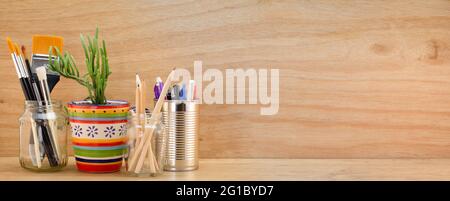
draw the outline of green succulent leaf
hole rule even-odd
[[[80,34],[80,39],[85,55],[85,62],[87,73],[81,76],[74,58],[69,52],[65,52],[64,56],[57,47],[49,47],[49,69],[58,73],[63,77],[74,80],[84,87],[88,90],[88,99],[94,104],[106,104],[106,99],[105,94],[108,78],[111,73],[109,67],[105,41],[103,39],[100,45],[99,43],[99,30],[97,26],[94,37],[92,39],[89,35],[86,37],[82,34]],[[53,49],[56,55],[53,56]]]

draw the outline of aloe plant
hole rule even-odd
[[[85,55],[85,64],[87,68],[87,73],[80,76],[79,70],[76,65],[74,57],[67,51],[62,55],[59,49],[55,47],[50,47],[49,54],[49,69],[58,73],[65,78],[72,79],[87,88],[89,95],[87,98],[94,104],[106,104],[105,90],[107,85],[108,78],[111,73],[109,67],[105,41],[103,39],[100,46],[99,43],[98,35],[99,29],[97,27],[94,37],[87,36],[87,41],[83,34],[80,34],[80,39]],[[55,52],[56,59],[52,59],[52,53]]]

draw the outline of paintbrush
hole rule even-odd
[[[28,73],[24,56],[22,53],[22,52],[17,43],[14,43],[15,47],[15,52],[17,56],[17,58],[19,62],[23,73],[23,77],[25,80],[25,84],[27,88],[28,96],[29,94],[29,99],[27,100],[33,100],[35,99],[33,90],[31,86],[30,74]]]
[[[28,75],[29,82],[32,88],[33,94],[33,100],[41,100],[42,96],[41,98],[42,91],[41,93],[38,83],[37,85],[37,80],[32,76],[31,67],[31,65],[27,55],[25,46],[22,45],[21,48],[21,53],[25,61],[25,65],[26,69],[25,69]]]
[[[51,159],[51,165],[58,165],[59,161],[59,156],[60,156],[57,136],[57,131],[56,131],[54,119],[46,118],[49,120],[43,123],[47,123],[48,126],[42,126],[42,129],[45,129],[46,133],[44,133],[44,141],[46,144],[45,148],[47,148],[46,152],[50,161]],[[45,65],[40,67],[36,68],[36,73],[39,80],[42,91],[42,96],[45,103],[46,109],[45,114],[47,115],[53,113],[52,104],[48,82],[47,74]],[[51,130],[47,130],[48,127]]]
[[[20,83],[26,100],[35,100],[34,93],[31,87],[30,83],[29,74],[27,73],[25,64],[17,45],[13,43],[9,36],[7,39],[8,47],[10,51],[12,60],[16,69],[16,72],[19,78]],[[32,133],[30,141],[29,150],[31,159],[33,164],[40,168],[41,166],[41,154],[39,140],[36,128],[36,122],[33,120],[31,120],[32,127],[31,129]]]
[[[52,59],[56,59],[56,53],[55,48],[57,48],[61,54],[63,51],[63,38],[59,36],[34,35],[32,39],[32,52],[31,67],[31,71],[36,79],[36,68],[43,66],[47,66],[49,61],[49,53],[51,47],[52,49]],[[47,68],[47,80],[50,92],[51,92],[60,79],[60,75],[57,73],[52,71]],[[42,88],[41,91],[42,93]]]
[[[19,59],[23,62],[24,66],[25,77],[30,87],[30,96],[31,100],[37,101],[37,105],[41,105],[41,95],[42,93],[39,88],[37,82],[33,77],[31,71],[31,67],[30,63],[26,54],[26,48],[22,45],[19,52]],[[43,142],[42,134],[42,130],[35,127],[40,126],[33,119],[32,123],[34,128],[32,128],[32,134],[30,137],[30,145],[29,143],[30,151],[30,155],[35,156],[33,155],[38,155],[36,162],[39,169],[41,166],[41,162],[44,158],[45,150]],[[19,50],[19,47],[16,43],[16,49]],[[34,149],[31,148],[34,147]]]
[[[32,100],[32,91],[28,81],[26,77],[26,74],[23,61],[22,60],[19,55],[19,51],[16,46],[9,37],[5,40],[7,40],[8,46],[16,71],[17,74],[22,88],[22,91],[24,95],[26,100]]]
[[[28,75],[28,79],[32,88],[33,94],[33,100],[36,100],[38,105],[41,106],[43,100],[41,88],[39,86],[38,82],[39,82],[35,76],[32,76],[31,69],[31,65],[27,55],[25,46],[21,45],[21,53],[25,61],[26,66],[25,64],[26,69],[25,69]],[[38,138],[40,142],[35,144],[34,135],[33,138],[30,138],[30,147],[34,146],[39,145],[39,151],[41,154],[40,158],[43,160],[45,152],[43,137]],[[31,131],[35,132],[39,132],[39,136],[43,136],[42,131],[44,130],[42,129],[37,129],[35,128]],[[37,126],[36,122],[33,121],[35,127],[36,126]],[[30,148],[30,153],[34,150]],[[40,163],[40,160],[38,160],[38,163]],[[30,155],[34,155],[33,153]],[[39,152],[34,151],[37,153]]]

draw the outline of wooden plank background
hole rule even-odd
[[[172,67],[184,67],[192,69],[193,60],[202,60],[205,68],[280,68],[280,111],[276,116],[259,116],[260,105],[201,105],[201,133],[200,154],[204,158],[450,158],[450,1],[443,0],[417,1],[317,1],[223,0],[139,1],[45,1],[19,0],[17,1],[0,1],[0,34],[2,38],[9,36],[31,48],[31,34],[53,34],[65,37],[66,49],[73,53],[83,68],[82,52],[79,37],[80,32],[92,34],[98,24],[109,47],[110,63],[113,71],[107,94],[112,99],[134,100],[134,74],[140,71],[147,79],[166,74]],[[0,52],[0,156],[14,156],[18,154],[18,119],[23,109],[23,96],[5,43]],[[54,91],[53,98],[66,101],[84,98],[86,91],[72,81],[63,80]]]

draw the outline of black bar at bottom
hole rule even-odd
[[[26,195],[33,195],[52,196],[49,192],[58,193],[59,199],[68,199],[68,197],[59,197],[62,195],[66,196],[85,197],[91,198],[96,197],[104,199],[105,197],[122,198],[126,198],[126,200],[312,200],[319,198],[331,198],[334,200],[337,198],[356,198],[359,200],[375,199],[382,200],[395,197],[404,198],[410,197],[415,198],[426,198],[426,200],[434,196],[442,195],[447,196],[450,189],[450,182],[305,182],[283,181],[170,181],[128,181],[124,182],[118,181],[84,182],[0,182],[0,192],[10,193],[18,191],[16,195],[24,196],[19,192],[26,192]],[[118,174],[118,178],[125,176]]]

